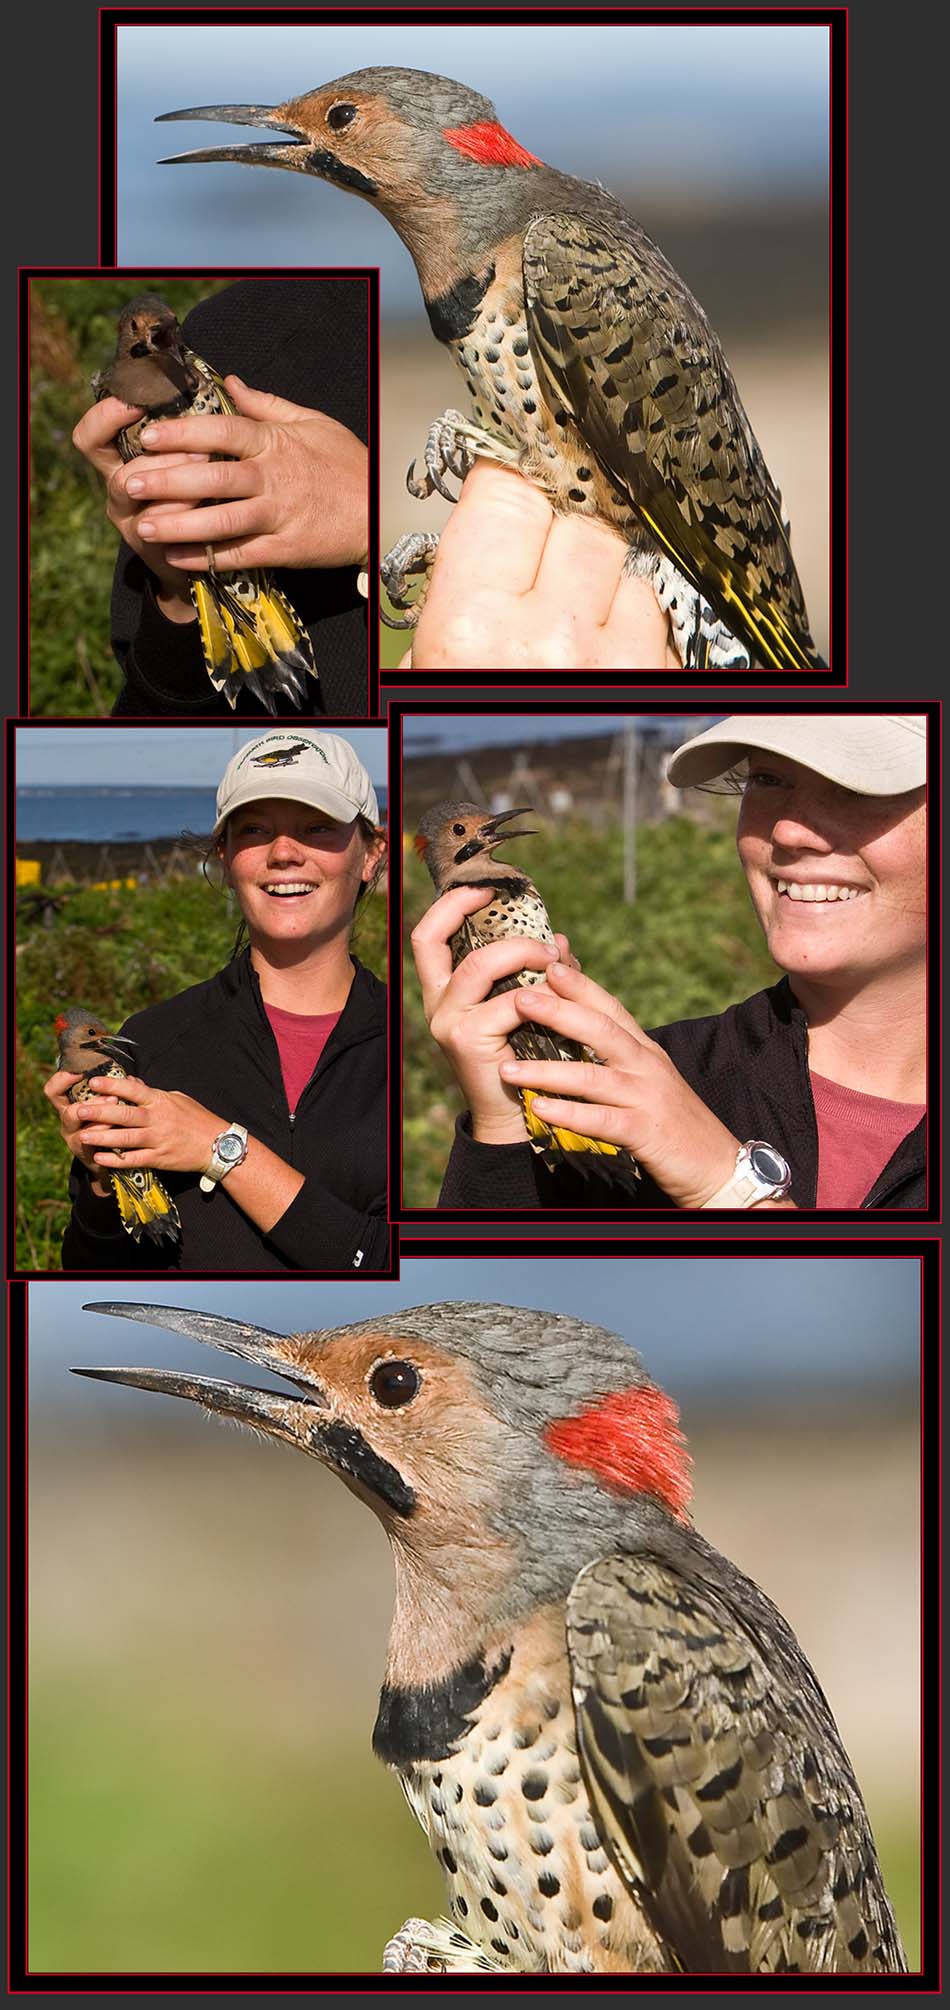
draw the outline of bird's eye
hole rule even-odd
[[[370,1389],[374,1397],[383,1407],[392,1408],[403,1406],[414,1398],[421,1384],[421,1376],[412,1364],[401,1360],[387,1360],[377,1365],[370,1376]]]
[[[339,130],[351,124],[357,113],[356,105],[345,103],[337,103],[330,107],[326,116],[326,122],[331,129]]]
[[[457,836],[465,836],[465,824],[457,823],[453,825],[453,834]]]

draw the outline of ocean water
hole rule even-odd
[[[45,841],[141,841],[176,838],[183,833],[210,834],[215,820],[215,789],[205,788],[96,786],[84,788],[71,785],[67,787],[21,787],[16,792],[16,834],[19,845]],[[381,814],[385,816],[386,792],[378,788]]]
[[[16,832],[19,844],[42,840],[129,841],[177,837],[186,830],[199,834],[211,833],[215,817],[215,790],[210,788],[72,787],[30,787],[17,789]]]

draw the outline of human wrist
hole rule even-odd
[[[471,1134],[475,1142],[490,1145],[525,1144],[527,1139],[523,1118],[519,1111],[503,1114],[479,1114],[473,1109],[471,1113]]]

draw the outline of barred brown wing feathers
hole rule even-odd
[[[758,448],[722,350],[698,303],[646,234],[620,216],[610,224],[576,215],[542,215],[533,219],[525,235],[524,273],[529,337],[546,396],[552,407],[566,406],[591,449],[640,514],[657,545],[701,592],[765,667],[806,667],[818,661],[782,515],[781,499]]]
[[[881,1876],[863,1803],[824,1700],[784,1623],[760,1594],[753,1625],[705,1582],[690,1584],[669,1565],[649,1557],[611,1557],[586,1568],[576,1580],[568,1602],[568,1632],[582,1768],[604,1845],[679,1966],[690,1972],[903,1972],[906,1963]],[[777,1621],[774,1640],[765,1642],[759,1622],[766,1609]]]

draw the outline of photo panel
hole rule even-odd
[[[101,1277],[187,1273],[399,1274],[388,1218],[387,981],[388,950],[387,733],[384,724],[362,720],[324,727],[125,724],[7,725],[16,886],[10,886],[17,1051],[10,1084],[17,1117],[9,1188],[8,1269],[14,1275],[79,1271]]]
[[[156,1285],[145,1303],[124,1283],[103,1304],[73,1282],[29,1286],[29,1339],[17,1349],[15,1418],[29,1417],[31,1881],[26,1962],[33,1978],[82,1969],[86,1978],[285,1976],[403,1973],[690,1973],[715,1991],[746,1971],[934,1979],[938,1853],[934,1803],[923,1821],[920,1778],[937,1733],[937,1269],[934,1245],[743,1241],[665,1253],[598,1250],[570,1259],[405,1252],[399,1284],[364,1283],[355,1325],[352,1293],[330,1281],[319,1300],[295,1283]],[[252,1437],[276,1439],[309,1457],[267,1458]],[[205,1412],[251,1429],[209,1432]]]
[[[391,684],[402,669],[431,684],[446,668],[509,683],[527,669],[556,687],[597,669],[608,684],[741,681],[826,685],[846,682],[845,500],[846,19],[835,9],[800,19],[593,21],[589,16],[546,23],[541,50],[533,19],[479,11],[462,20],[331,16],[307,23],[251,14],[231,23],[224,44],[211,21],[165,23],[107,11],[102,26],[102,256],[162,259],[213,233],[239,263],[358,257],[381,268],[381,677]],[[212,75],[221,102],[189,108],[182,78]]]
[[[364,715],[378,710],[367,623],[374,622],[377,503],[378,274],[362,266],[286,271],[186,268],[179,262],[108,270],[40,269],[21,273],[21,364],[29,421],[30,537],[24,544],[30,654],[21,682],[21,710],[35,717],[102,716],[249,718]]]
[[[939,835],[926,795],[940,780],[940,708],[923,702],[900,716],[875,706],[739,707],[729,714],[683,707],[428,707],[423,701],[389,708],[401,745],[403,913],[401,1220],[468,1223],[664,1219],[671,1211],[790,1227],[798,1212],[862,1221],[868,1212],[916,1220],[941,1217],[936,1125],[927,1115],[939,1107],[939,1019]]]

